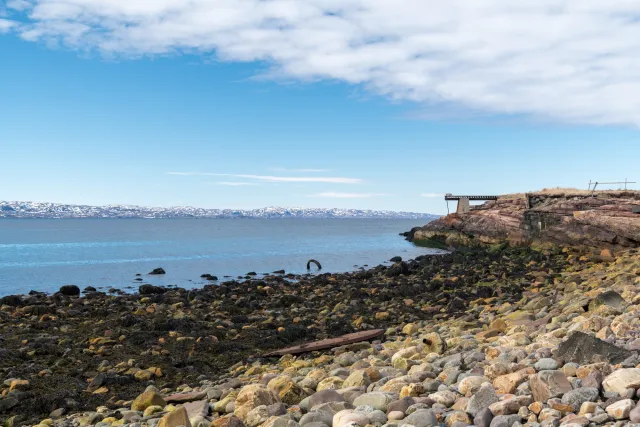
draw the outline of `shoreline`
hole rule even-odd
[[[482,250],[421,257],[389,266],[380,265],[365,271],[349,273],[322,273],[309,277],[301,276],[295,284],[277,276],[239,282],[231,281],[190,291],[184,289],[152,290],[149,295],[127,294],[116,296],[98,292],[79,297],[54,294],[0,299],[5,304],[0,311],[0,334],[3,338],[0,369],[5,379],[18,378],[30,381],[28,391],[18,403],[0,416],[21,415],[33,422],[58,409],[69,412],[94,409],[100,403],[116,407],[143,391],[151,383],[161,389],[196,383],[202,374],[223,379],[228,368],[265,352],[304,342],[375,328],[387,329],[403,323],[443,320],[463,314],[471,300],[492,295],[500,288],[500,299],[513,304],[520,298],[525,285],[535,278],[527,272],[527,265],[533,261],[553,270],[561,270],[566,256],[559,254],[544,254],[523,248],[494,252]],[[91,380],[103,372],[118,377],[124,383],[105,386],[97,395],[91,388]],[[505,275],[511,276],[509,283],[500,278]]]

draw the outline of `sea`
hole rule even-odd
[[[113,287],[128,292],[135,292],[141,283],[167,286],[172,285],[190,289],[212,283],[199,277],[204,273],[218,276],[220,282],[255,271],[258,276],[282,269],[289,273],[307,273],[306,264],[309,259],[317,259],[322,265],[322,272],[346,272],[388,263],[390,258],[399,256],[406,260],[425,254],[438,254],[442,251],[414,246],[398,234],[423,224],[419,220],[369,219],[313,219],[286,218],[282,219],[0,219],[0,295],[25,294],[32,290],[53,293],[62,285],[74,284],[82,288],[89,286],[105,291]],[[149,275],[149,271],[159,267],[166,271],[165,275]],[[137,272],[141,274],[142,282],[135,281]]]

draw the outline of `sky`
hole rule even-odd
[[[0,0],[0,200],[26,200],[84,204],[188,205],[209,208],[252,208],[268,206],[329,207],[447,213],[442,194],[501,194],[555,187],[586,188],[589,181],[640,180],[640,3],[636,1],[460,0],[188,0]]]

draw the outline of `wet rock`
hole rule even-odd
[[[149,273],[147,274],[154,275],[161,275],[166,274],[165,270],[162,268],[155,268]]]
[[[139,294],[142,295],[154,295],[163,294],[167,292],[167,289],[163,287],[151,285],[149,284],[144,284],[139,287]]]
[[[18,307],[21,305],[22,301],[21,297],[18,295],[10,295],[0,298],[0,306],[5,305],[12,307]]]
[[[632,352],[601,340],[591,335],[578,331],[573,333],[570,337],[559,346],[555,356],[564,360],[581,364],[605,361],[611,364],[619,363],[631,356]]]
[[[61,287],[60,287],[59,291],[62,295],[69,296],[79,296],[81,292],[79,287],[75,285],[65,285]]]
[[[8,411],[14,407],[18,405],[19,402],[17,398],[10,396],[4,398],[0,398],[0,413],[3,413]]]

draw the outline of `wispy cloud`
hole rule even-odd
[[[369,198],[387,196],[387,194],[377,193],[353,193],[331,192],[323,192],[308,196],[308,197],[325,198],[344,198],[348,199],[353,198]]]
[[[428,198],[439,198],[444,197],[444,193],[423,193],[419,196],[423,197]]]
[[[231,186],[256,186],[260,185],[260,184],[252,182],[246,182],[226,181],[219,181],[221,182],[217,182],[211,183],[216,185]]]
[[[186,52],[199,52],[222,61],[261,61],[272,65],[265,75],[279,79],[308,81],[327,80],[344,82],[393,99],[413,101],[426,110],[440,111],[443,104],[453,112],[531,117],[568,123],[607,124],[640,124],[640,57],[636,53],[640,47],[640,2],[627,0],[585,1],[529,0],[464,0],[435,2],[420,0],[270,0],[26,0],[7,1],[10,21],[13,12],[22,22],[14,31],[26,41],[56,41],[73,49],[96,50],[111,56],[141,57]],[[5,30],[13,25],[5,20]],[[12,7],[28,9],[15,12]]]
[[[2,33],[9,32],[12,28],[16,27],[16,23],[12,21],[6,19],[0,18],[0,33]]]
[[[297,173],[321,173],[330,172],[330,170],[328,169],[316,169],[310,168],[292,169],[276,167],[272,168],[270,168],[270,170],[278,172]]]
[[[359,184],[364,182],[363,180],[358,178],[336,177],[304,177],[300,176],[296,177],[288,176],[275,176],[263,175],[241,174],[225,174],[217,173],[195,172],[168,172],[167,175],[194,176],[211,176],[228,177],[266,182],[295,182],[322,183],[345,184]]]

